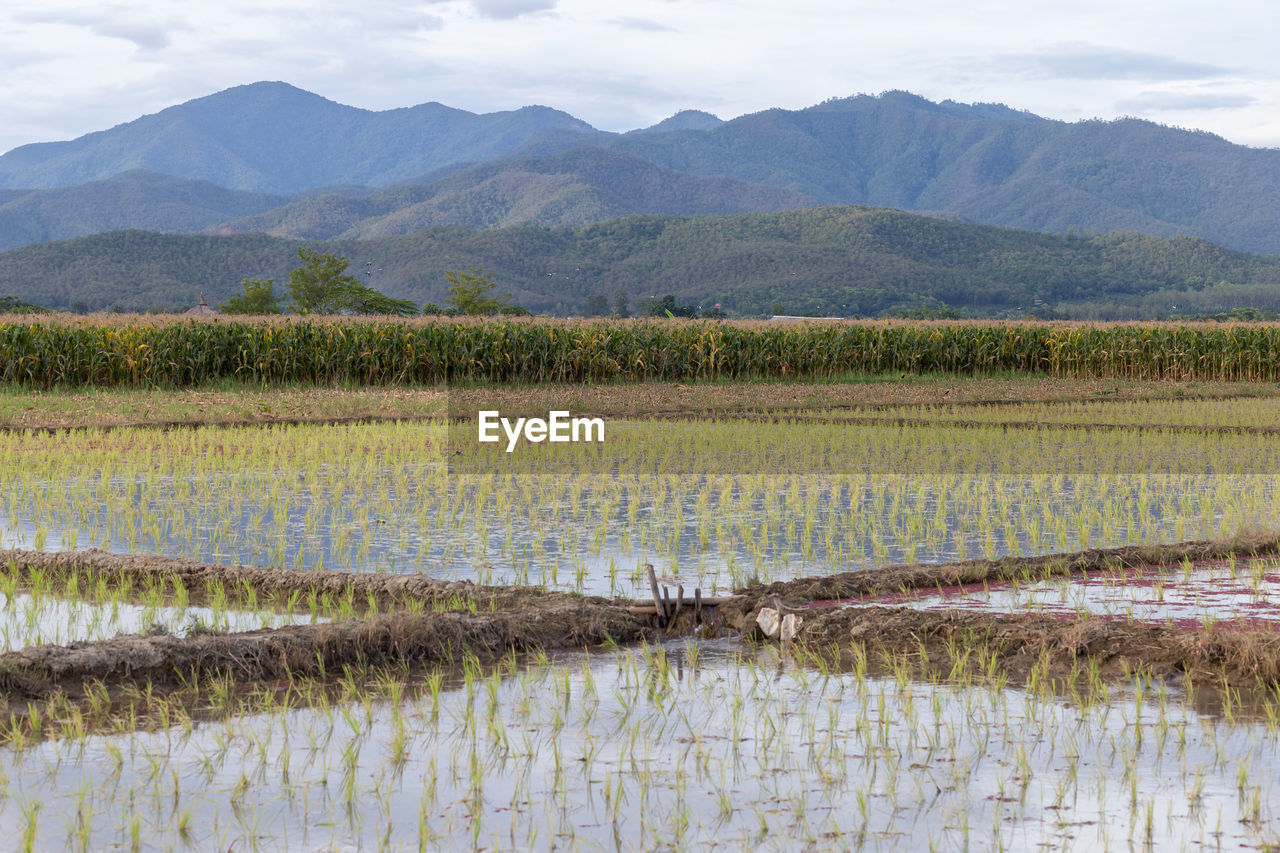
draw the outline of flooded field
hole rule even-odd
[[[983,421],[977,425],[825,421],[611,421],[605,447],[550,447],[514,454],[463,442],[465,428],[424,422],[0,434],[0,547],[80,555],[39,561],[10,551],[0,595],[0,828],[23,849],[957,849],[1270,848],[1280,843],[1280,604],[1280,557],[1230,544],[1233,534],[1280,520],[1280,446],[1266,433],[1170,429],[1169,424],[1265,426],[1275,402],[1162,403],[912,409],[911,418]],[[656,618],[646,563],[663,582],[713,598],[708,620]],[[778,644],[750,627],[765,606],[801,619],[800,635]],[[1185,560],[1117,549],[1205,538],[1228,544],[1187,548]],[[1046,561],[982,562],[1104,547],[1117,551]],[[865,594],[839,592],[877,576]],[[1092,415],[1116,428],[1079,428]]]
[[[423,423],[156,430],[0,435],[0,456],[10,474],[0,485],[0,545],[38,550],[104,549],[282,569],[332,569],[357,572],[425,572],[437,578],[538,586],[602,595],[644,594],[644,563],[716,595],[743,584],[883,565],[1042,553],[1225,536],[1244,526],[1280,516],[1280,445],[1267,436],[1180,434],[1052,429],[1014,434],[995,428],[656,422],[613,422],[608,449],[557,446],[514,456],[474,444],[443,454],[451,437],[441,426]]]
[[[33,743],[0,753],[0,829],[37,847],[164,849],[621,849],[686,848],[1047,849],[1259,847],[1274,843],[1279,792],[1265,757],[1277,750],[1276,718],[1201,712],[1181,690],[1138,680],[1082,703],[995,682],[922,681],[857,672],[820,672],[767,650],[736,650],[732,645],[679,643],[591,655],[572,654],[510,668],[467,667],[404,686],[392,680],[353,692],[279,697],[270,709],[222,719],[190,720],[135,733]]]

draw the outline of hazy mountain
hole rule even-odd
[[[1206,133],[1174,129],[1139,120],[1058,122],[998,105],[934,103],[905,92],[833,100],[798,112],[775,109],[738,118],[708,130],[632,133],[605,143],[673,169],[701,174],[728,174],[751,182],[787,187],[831,203],[859,203],[921,211],[947,211],[973,221],[1057,232],[1073,227],[1092,233],[1123,229],[1160,235],[1195,234],[1236,248],[1280,253],[1280,150],[1242,147]]]
[[[691,217],[635,216],[571,229],[521,226],[480,231],[450,226],[374,240],[336,240],[313,244],[352,258],[351,269],[391,296],[443,303],[448,296],[445,270],[484,266],[523,305],[535,311],[578,313],[589,294],[628,290],[633,300],[672,292],[683,302],[715,303],[744,314],[767,313],[777,301],[786,311],[868,315],[915,306],[949,306],[977,315],[1020,316],[1032,310],[1047,316],[1118,317],[1217,311],[1241,305],[1280,309],[1280,258],[1231,251],[1197,238],[1161,238],[1129,233],[1083,238],[953,222],[868,207],[834,207],[761,214]],[[218,237],[122,231],[0,252],[0,293],[52,307],[149,309],[157,305],[188,308],[203,290],[212,304],[225,300],[245,277],[273,277],[282,284],[297,262],[296,241],[253,234]]]
[[[698,131],[709,130],[724,124],[722,120],[713,114],[698,110],[683,110],[652,126],[632,132],[639,133],[661,131],[693,130]]]
[[[200,210],[230,208],[219,220],[241,226],[262,208],[236,212],[236,201],[173,203],[171,219],[124,207],[154,205],[143,193],[114,200],[97,187],[85,196],[31,197],[28,190],[98,182],[140,168],[232,189],[309,194],[314,198],[260,220],[263,228],[296,235],[382,235],[445,222],[489,227],[521,222],[573,224],[635,212],[700,213],[794,207],[816,199],[825,204],[866,204],[1057,233],[1129,230],[1158,235],[1197,235],[1240,250],[1280,252],[1280,150],[1246,148],[1206,133],[1178,130],[1139,120],[1059,122],[992,104],[934,103],[904,92],[832,100],[803,110],[773,109],[724,122],[707,113],[683,111],[651,128],[620,135],[603,133],[562,112],[540,106],[480,116],[434,103],[380,113],[347,107],[281,83],[259,83],[219,92],[74,141],[23,146],[0,157],[0,206],[39,203],[30,222],[22,212],[0,225],[0,245],[122,224],[177,230],[208,228]],[[652,163],[581,153],[585,144]],[[771,196],[761,186],[790,192]],[[388,188],[371,194],[360,186]]]
[[[592,132],[592,127],[562,112],[536,105],[513,111],[479,115],[433,103],[378,112],[345,106],[283,83],[264,82],[237,87],[172,107],[116,127],[68,141],[25,145],[0,156],[0,186],[23,188],[63,187],[111,177],[128,170],[143,168],[183,178],[208,180],[228,188],[282,193],[335,184],[383,185],[418,176],[450,163],[481,161],[517,147],[542,128]]]
[[[579,147],[558,154],[491,163],[473,167],[424,185],[396,186],[358,197],[317,196],[223,225],[217,232],[257,232],[310,239],[337,237],[370,238],[407,234],[443,224],[487,228],[520,224],[579,225],[640,213],[687,215],[768,211],[817,206],[817,200],[793,191],[753,184],[722,176],[697,176],[666,169],[634,156],[597,147]]]
[[[65,239],[115,229],[142,229],[181,232],[199,231],[233,217],[240,217],[277,207],[289,200],[282,196],[228,190],[206,181],[185,180],[143,170],[133,170],[106,180],[90,182],[76,187],[42,190],[0,192],[0,250],[37,242]]]

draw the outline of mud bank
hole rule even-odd
[[[1032,580],[1130,568],[1175,567],[1186,559],[1194,562],[1223,559],[1233,556],[1241,558],[1280,554],[1280,537],[1272,533],[1249,533],[1224,541],[1196,541],[1160,546],[1128,546],[1031,557],[1008,557],[995,560],[980,559],[950,563],[901,565],[751,586],[734,591],[735,595],[721,607],[720,618],[740,631],[750,631],[760,607],[849,599],[857,599],[914,589],[1017,580]]]
[[[155,556],[114,554],[96,549],[76,552],[42,552],[0,549],[0,568],[26,582],[37,576],[63,586],[73,578],[94,583],[101,578],[114,587],[141,592],[158,588],[173,591],[180,585],[193,603],[204,603],[217,592],[230,600],[284,606],[305,606],[311,596],[337,602],[349,599],[356,610],[400,608],[419,604],[423,609],[442,608],[488,611],[510,610],[535,603],[549,605],[589,602],[604,604],[604,599],[586,599],[572,594],[527,587],[483,586],[467,581],[448,581],[417,574],[361,573],[320,570],[288,570],[222,565]]]
[[[1205,685],[1269,689],[1280,683],[1280,633],[1222,626],[1192,631],[1159,625],[1094,618],[1065,620],[1043,615],[921,611],[904,608],[860,607],[807,612],[793,643],[813,654],[880,661],[892,655],[919,667],[941,669],[945,674],[959,671],[1002,672],[1021,682],[1035,673],[1068,684],[1097,675],[1109,680],[1139,672],[1164,680],[1188,679]]]
[[[73,700],[80,698],[90,684],[150,686],[162,690],[194,685],[215,675],[243,683],[341,673],[343,667],[417,666],[459,663],[467,654],[486,662],[516,651],[579,649],[606,643],[631,643],[647,633],[644,621],[620,609],[585,602],[486,614],[437,613],[385,615],[359,620],[227,634],[211,633],[188,636],[122,636],[111,640],[56,646],[36,646],[0,655],[0,692],[11,701],[44,699],[59,693]]]

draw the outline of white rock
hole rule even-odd
[[[779,612],[771,608],[762,608],[757,615],[756,624],[765,637],[771,639],[778,637],[781,626],[781,621]]]

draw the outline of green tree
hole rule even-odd
[[[241,291],[229,298],[227,302],[220,305],[220,311],[225,314],[249,314],[256,315],[280,313],[280,307],[274,291],[274,278],[263,279],[247,278],[241,282]]]
[[[304,265],[291,271],[288,291],[299,314],[338,314],[347,308],[352,290],[365,287],[355,276],[345,272],[350,263],[349,259],[330,253],[298,247],[296,252]]]
[[[649,309],[649,316],[661,317],[665,316],[691,318],[697,316],[697,308],[692,305],[678,305],[674,294],[667,294],[659,299],[652,300]]]
[[[417,305],[409,300],[395,299],[370,288],[353,275],[346,272],[350,259],[327,252],[321,252],[298,247],[297,252],[304,265],[290,272],[289,294],[300,314],[338,314],[346,313],[409,316],[417,314]]]
[[[358,288],[349,293],[345,310],[357,314],[373,314],[408,317],[419,314],[417,304],[410,300],[398,299],[386,295],[361,284]]]
[[[493,315],[515,307],[511,302],[511,293],[498,297],[488,295],[498,286],[484,269],[472,268],[467,271],[449,270],[445,272],[445,278],[450,284],[450,302],[464,315]]]
[[[631,316],[629,304],[629,295],[626,290],[620,289],[615,292],[613,311],[614,316],[620,318],[627,318]]]
[[[600,293],[592,293],[587,297],[582,314],[586,317],[597,317],[602,316],[608,312],[608,301],[605,295]]]

